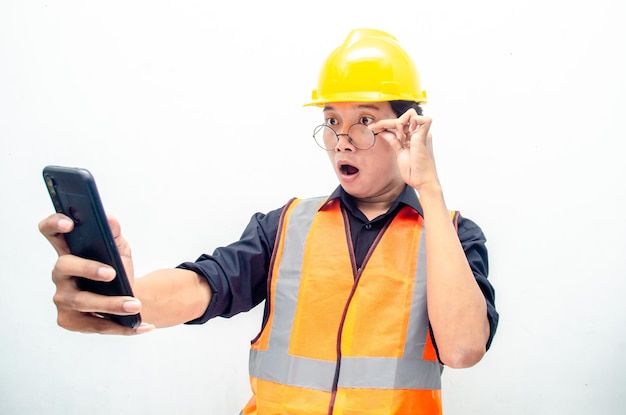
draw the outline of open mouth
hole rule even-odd
[[[347,175],[353,175],[359,172],[359,169],[351,165],[347,164],[341,164],[340,166],[340,170],[342,174]]]

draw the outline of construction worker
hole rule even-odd
[[[265,300],[265,311],[261,331],[252,343],[250,354],[250,376],[253,395],[241,414],[442,414],[441,391],[442,367],[464,368],[476,364],[490,347],[498,322],[493,288],[487,279],[488,265],[484,234],[475,223],[446,207],[432,149],[431,119],[421,114],[427,98],[412,60],[393,35],[374,29],[356,29],[330,54],[323,65],[309,105],[321,107],[323,119],[313,130],[314,141],[327,153],[340,185],[326,198],[294,199],[274,211],[254,214],[240,240],[172,269],[158,270],[133,281],[134,297],[108,297],[77,290],[72,275],[108,282],[116,275],[110,267],[70,255],[63,236],[73,228],[72,220],[56,213],[40,222],[40,229],[59,254],[53,273],[59,326],[75,331],[126,334],[146,333],[156,327],[203,323],[216,316],[228,317],[250,309]],[[127,315],[141,312],[144,324],[132,330],[100,317],[104,313]],[[132,265],[129,248],[116,220],[109,221],[131,279]]]

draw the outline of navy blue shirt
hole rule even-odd
[[[188,324],[201,324],[216,316],[230,317],[241,312],[248,311],[263,301],[267,295],[267,281],[271,256],[278,230],[279,220],[284,206],[265,214],[259,213],[254,214],[239,240],[227,246],[216,248],[212,255],[203,254],[194,262],[183,263],[178,267],[194,271],[207,279],[213,293],[213,297],[204,315]],[[339,186],[331,195],[328,200],[339,198],[348,215],[356,262],[359,267],[377,235],[387,222],[393,218],[403,205],[410,206],[423,216],[422,209],[415,191],[407,185],[387,213],[370,220],[356,207],[356,201]],[[490,336],[486,347],[489,348],[498,324],[498,314],[495,308],[495,292],[488,279],[488,259],[485,236],[480,228],[472,221],[459,215],[457,225],[459,238],[475,278],[486,300],[490,331]]]

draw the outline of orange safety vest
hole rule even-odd
[[[426,304],[426,266],[423,218],[413,209],[405,205],[379,236],[366,256],[361,269],[355,268],[348,220],[336,199],[325,204],[325,199],[294,199],[285,210],[280,222],[268,280],[268,316],[260,333],[252,343],[250,357],[250,379],[254,395],[241,414],[248,415],[291,414],[313,415],[398,414],[424,415],[441,414],[441,367],[431,340]]]

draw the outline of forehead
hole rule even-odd
[[[354,113],[370,112],[379,115],[393,115],[393,111],[389,102],[339,102],[335,103],[327,103],[323,108],[324,113],[330,112],[348,115]]]

